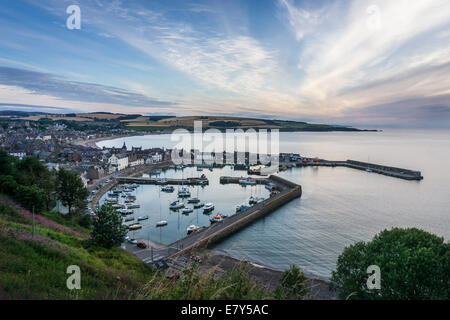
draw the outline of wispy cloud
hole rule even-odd
[[[90,83],[70,81],[54,75],[47,73],[36,72],[23,69],[19,69],[6,67],[0,67],[0,84],[15,87],[19,87],[39,94],[52,96],[66,100],[114,104],[125,105],[137,107],[167,106],[176,104],[172,102],[161,101],[147,97],[144,95],[119,88]]]

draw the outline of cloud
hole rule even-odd
[[[144,95],[119,88],[91,83],[71,81],[49,73],[36,72],[27,70],[7,67],[0,67],[0,84],[8,86],[23,88],[36,94],[56,97],[65,100],[100,103],[114,104],[137,107],[158,107],[175,105],[175,103],[150,98]]]

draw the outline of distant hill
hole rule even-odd
[[[315,124],[299,121],[293,121],[270,119],[263,119],[244,117],[218,116],[182,116],[178,117],[169,115],[154,115],[128,114],[103,112],[60,114],[50,114],[31,112],[16,113],[19,111],[6,111],[9,115],[13,112],[17,115],[22,115],[22,119],[27,120],[36,121],[42,118],[46,118],[54,120],[62,120],[82,122],[113,122],[120,123],[123,128],[133,129],[137,131],[162,131],[171,130],[179,128],[190,130],[194,130],[194,122],[201,121],[203,130],[214,128],[219,130],[234,129],[248,129],[252,128],[256,130],[263,129],[277,129],[281,131],[377,131],[375,130],[363,130],[351,127],[339,125]]]

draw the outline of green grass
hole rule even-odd
[[[0,205],[0,299],[260,299],[273,298],[274,294],[257,285],[249,279],[247,270],[243,267],[228,272],[225,276],[215,280],[213,270],[207,274],[200,274],[196,265],[189,265],[178,280],[171,280],[127,252],[119,248],[106,249],[93,244],[90,240],[63,230],[53,224],[36,224],[35,235],[33,239],[31,221],[23,217],[19,210],[4,203]],[[81,290],[69,290],[65,284],[70,275],[65,272],[70,265],[78,265],[81,271]],[[64,218],[52,213],[44,213],[46,218],[80,231],[86,231],[73,220]]]

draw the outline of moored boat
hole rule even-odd
[[[142,228],[142,225],[141,225],[137,223],[135,224],[133,224],[128,226],[129,230],[137,230]]]
[[[201,200],[195,197],[193,198],[191,198],[186,201],[189,203],[199,203],[200,201]]]
[[[200,227],[195,225],[190,225],[187,229],[187,234],[192,234],[190,233],[197,232],[200,228]]]
[[[218,214],[216,215],[210,219],[210,222],[213,223],[219,222],[223,221],[224,218],[226,218],[226,216],[221,214]]]
[[[156,223],[157,228],[158,227],[166,226],[168,223],[166,220],[162,220]]]
[[[147,215],[145,216],[141,216],[136,219],[139,221],[140,221],[149,219],[149,216]]]
[[[185,187],[181,188],[178,192],[178,197],[189,197],[191,196],[190,191],[186,188]]]
[[[203,208],[203,211],[206,212],[210,212],[214,210],[214,204],[212,203],[206,203]]]
[[[204,206],[204,203],[200,202],[198,203],[197,203],[193,205],[194,209],[196,209],[200,208]]]
[[[168,192],[172,192],[174,191],[174,187],[172,186],[165,186],[161,188],[161,191]]]
[[[178,200],[177,200],[173,202],[169,205],[170,210],[171,209],[172,210],[176,210],[184,207],[184,203]]]
[[[188,214],[192,212],[193,212],[193,208],[187,207],[186,207],[182,209],[182,213],[184,214]]]

